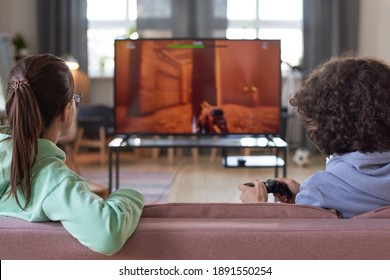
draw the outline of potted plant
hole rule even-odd
[[[13,43],[15,50],[15,59],[18,60],[19,60],[25,56],[28,55],[28,47],[27,43],[25,39],[20,33],[16,33],[15,37],[13,39]]]

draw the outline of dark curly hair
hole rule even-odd
[[[303,124],[307,130],[308,137],[317,147],[321,151],[327,155],[340,154],[357,151],[368,152],[390,149],[390,67],[385,63],[375,58],[359,58],[347,56],[333,58],[318,66],[307,76],[300,89],[290,101],[291,105],[296,106],[302,117]]]

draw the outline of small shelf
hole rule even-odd
[[[275,156],[271,155],[265,155],[263,156],[227,156],[222,158],[222,163],[223,163],[225,167],[284,167],[285,165],[285,160],[284,160],[280,157]]]
[[[110,191],[119,187],[119,170],[120,166],[119,157],[120,152],[125,150],[139,148],[217,148],[222,149],[222,163],[225,167],[268,168],[274,168],[275,174],[275,178],[279,177],[279,168],[282,168],[283,173],[283,177],[286,177],[286,170],[287,152],[288,144],[282,139],[278,137],[266,137],[262,136],[258,137],[231,137],[227,136],[217,137],[194,137],[180,138],[168,137],[164,138],[160,137],[141,137],[133,136],[119,135],[108,144],[109,151],[109,187]],[[227,154],[229,148],[254,148],[267,149],[271,148],[270,154],[255,156],[240,156]]]

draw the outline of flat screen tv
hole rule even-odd
[[[143,39],[135,40],[126,39],[115,41],[115,80],[114,84],[115,108],[115,129],[117,134],[136,135],[274,135],[280,134],[281,111],[281,75],[280,40],[274,40],[180,39]]]

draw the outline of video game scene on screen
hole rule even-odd
[[[239,40],[209,39],[205,40],[145,39],[143,40],[116,40],[115,45],[115,102],[116,132],[127,134],[279,134],[280,118],[280,40]]]

